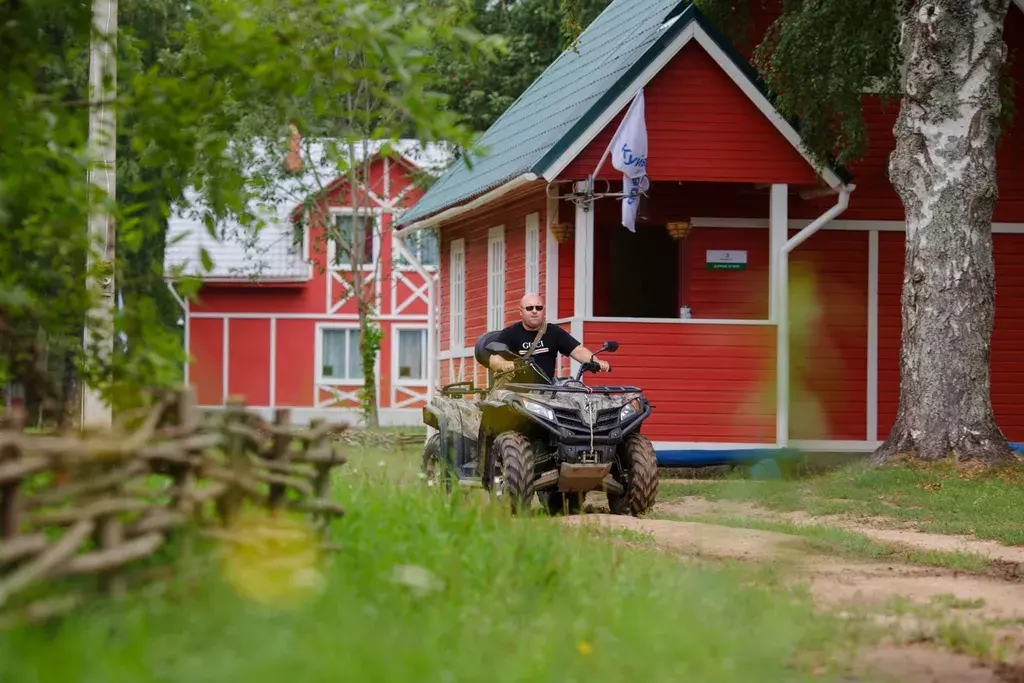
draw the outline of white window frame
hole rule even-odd
[[[540,275],[540,216],[538,212],[527,215],[525,223],[525,274],[524,293],[531,293],[540,295],[541,280]]]
[[[428,387],[429,339],[428,329],[425,325],[403,324],[392,324],[391,329],[392,345],[392,360],[391,369],[392,383],[397,386],[412,387]],[[422,357],[425,376],[421,379],[401,378],[398,373],[399,367],[400,334],[403,331],[409,331],[422,332],[424,339],[422,350]]]
[[[490,228],[488,233],[487,272],[487,331],[501,330],[504,326],[505,314],[506,257],[504,225]]]
[[[413,233],[408,236],[405,241],[405,246],[420,262],[423,267],[428,273],[435,272],[440,268],[441,248],[440,231],[436,228],[424,228]],[[425,231],[433,231],[437,237],[438,249],[438,264],[424,264],[422,261],[422,255],[418,249],[418,245],[412,243],[412,239],[420,235]],[[395,243],[397,241],[393,236],[392,243],[392,262],[394,270],[406,272],[415,270],[412,265],[403,263],[402,256]]]
[[[373,262],[368,264],[364,263],[361,268],[362,271],[374,271],[380,258],[381,250],[382,213],[380,209],[363,207],[359,211],[361,216],[370,218],[374,221],[374,225],[372,238],[373,242],[372,250]],[[335,264],[336,246],[333,239],[327,238],[327,266],[329,270],[340,271],[352,271],[351,263],[343,263]],[[356,210],[351,207],[331,207],[329,213],[332,226],[338,216],[354,216]]]
[[[449,281],[450,287],[449,298],[450,318],[449,322],[450,328],[449,346],[454,349],[460,349],[465,347],[466,278],[466,251],[464,238],[457,238],[450,243],[449,266]],[[456,257],[458,257],[458,269],[456,269]]]
[[[329,323],[317,323],[315,335],[315,370],[316,384],[324,386],[360,386],[364,384],[365,378],[331,378],[323,376],[324,336],[325,331],[346,331],[350,334],[354,332],[358,335],[359,331],[359,324]],[[346,374],[348,369],[348,359],[346,355]],[[346,354],[348,347],[346,345]]]

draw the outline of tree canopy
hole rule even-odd
[[[392,137],[398,132],[425,140],[446,140],[469,146],[472,134],[445,105],[445,96],[434,87],[432,49],[445,44],[470,59],[492,50],[492,43],[460,21],[455,9],[424,0],[395,3],[384,0],[202,0],[185,4],[169,0],[127,0],[121,4],[116,102],[118,163],[116,203],[89,187],[87,67],[91,24],[90,5],[49,0],[27,0],[0,8],[0,86],[5,104],[0,116],[0,385],[17,376],[37,399],[60,396],[60,379],[50,370],[55,358],[65,358],[115,402],[131,401],[142,384],[166,384],[178,378],[185,354],[159,290],[166,217],[187,186],[194,188],[207,208],[206,222],[212,231],[216,219],[230,214],[246,218],[248,198],[258,191],[246,173],[253,139],[285,139],[291,122],[314,131],[329,125],[337,138],[348,134],[338,120],[352,121],[355,98],[370,92],[378,110],[361,121],[357,136]],[[81,348],[81,331],[90,302],[84,283],[88,212],[104,201],[118,223],[115,281],[126,285],[126,306],[115,319],[115,333],[128,333],[109,367]],[[359,63],[337,56],[361,54]],[[184,293],[195,292],[194,280]]]

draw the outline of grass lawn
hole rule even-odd
[[[1024,505],[1024,469],[984,472],[958,470],[949,463],[939,463],[928,467],[906,464],[871,470],[863,463],[855,463],[820,476],[804,479],[754,481],[737,479],[683,484],[661,484],[659,498],[664,501],[685,496],[698,496],[712,500],[735,500],[746,501],[781,510],[802,510],[815,516],[845,513],[887,518],[911,524],[922,531],[947,534],[966,534],[1011,545],[1024,545],[1024,526],[1021,522]]]
[[[342,549],[323,562],[321,587],[271,603],[269,596],[292,578],[309,587],[318,585],[298,550],[293,558],[300,571],[276,570],[244,556],[245,584],[263,601],[242,597],[225,578],[242,574],[216,571],[167,595],[98,606],[74,617],[57,630],[34,628],[0,636],[0,682],[22,683],[270,682],[404,681],[550,681],[560,683],[614,681],[795,681],[819,679],[859,641],[860,627],[813,613],[808,597],[779,587],[763,568],[732,566],[712,569],[682,564],[676,558],[599,537],[595,529],[566,527],[552,519],[514,519],[471,496],[450,500],[438,492],[394,481],[414,479],[419,451],[386,454],[356,450],[338,478],[336,494],[350,512],[331,529]]]

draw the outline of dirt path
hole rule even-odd
[[[981,540],[968,537],[931,534],[911,529],[884,528],[882,520],[858,520],[840,516],[829,516],[815,517],[799,511],[787,512],[769,510],[752,504],[732,501],[711,501],[697,497],[687,497],[680,500],[656,505],[653,514],[657,516],[687,517],[705,515],[720,515],[755,518],[772,521],[780,521],[803,525],[827,525],[859,533],[875,541],[897,544],[924,551],[955,552],[974,553],[990,559],[1016,564],[1024,564],[1024,547],[1011,547],[992,541]]]
[[[890,643],[862,654],[858,662],[868,680],[897,680],[907,683],[1024,682],[1024,668],[988,665],[971,657],[919,644],[941,639],[939,631],[951,616],[966,623],[983,624],[998,621],[1008,625],[994,636],[1005,639],[1013,661],[1024,664],[1024,584],[957,572],[946,569],[841,559],[813,552],[800,535],[656,518],[641,519],[597,513],[563,518],[568,525],[593,524],[607,528],[624,529],[649,535],[658,545],[687,557],[740,560],[759,563],[780,562],[792,570],[787,576],[794,581],[807,583],[816,605],[840,613],[872,613],[891,636]],[[946,537],[847,524],[843,527],[880,539],[932,550],[967,550],[1010,561],[1019,549]],[[657,512],[668,515],[703,515],[756,516],[763,519],[797,520],[792,514],[782,517],[756,507],[734,503],[713,503],[697,498],[658,506]],[[911,613],[894,616],[886,608],[897,598],[922,607],[944,604],[942,620]],[[823,523],[808,516],[805,523]]]

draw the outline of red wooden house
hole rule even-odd
[[[612,338],[622,345],[611,361],[616,382],[644,386],[655,408],[643,431],[655,442],[661,464],[724,462],[782,448],[822,452],[866,452],[885,439],[897,412],[904,234],[903,209],[885,174],[898,105],[864,94],[871,139],[869,155],[850,169],[820,168],[802,150],[799,132],[775,110],[750,64],[692,4],[678,0],[615,0],[501,117],[479,142],[491,151],[471,165],[458,160],[399,222],[400,237],[434,227],[440,232],[440,380],[485,379],[485,371],[472,358],[472,345],[481,334],[515,321],[521,295],[532,290],[544,296],[549,320],[565,327],[591,349]],[[1011,442],[1024,442],[1024,278],[1017,263],[1024,254],[1024,125],[1019,118],[998,150],[999,199],[994,218],[997,306],[992,353],[992,396],[998,422]],[[641,206],[635,235],[622,227],[620,200],[604,198],[589,204],[567,200],[573,186],[594,173],[631,100],[644,88],[651,187]],[[1016,1],[1007,19],[1006,42],[1011,47],[1024,45],[1024,1]],[[622,174],[606,162],[598,175],[597,191],[621,192]],[[1024,111],[1024,60],[1015,60],[1017,111]],[[761,30],[774,17],[761,16]]]
[[[437,266],[437,240],[434,230],[406,242],[405,253],[392,237],[392,222],[423,193],[413,181],[416,172],[438,173],[450,159],[442,147],[401,140],[392,153],[382,153],[380,143],[356,152],[362,167],[363,154],[370,155],[367,178],[354,192],[328,161],[322,143],[304,145],[305,156],[293,146],[290,160],[300,166],[293,178],[282,179],[259,208],[267,222],[255,238],[232,222],[219,225],[218,239],[211,238],[191,203],[171,216],[165,262],[167,274],[197,274],[203,247],[214,260],[214,270],[206,274],[196,302],[183,301],[186,346],[192,360],[186,368],[187,382],[195,388],[200,406],[221,407],[229,396],[238,396],[268,417],[276,407],[292,407],[293,421],[304,422],[317,417],[358,423],[359,391],[363,385],[356,300],[351,296],[352,268],[334,242],[327,240],[322,226],[303,222],[302,200],[310,191],[326,198],[330,216],[344,235],[352,235],[354,195],[363,215],[373,215],[362,229],[362,261],[365,278],[372,283],[376,311],[383,338],[376,364],[378,407],[381,425],[417,424],[431,382],[429,312]]]

